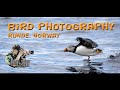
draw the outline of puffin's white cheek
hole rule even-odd
[[[68,51],[73,51],[74,49],[73,48],[69,48]]]

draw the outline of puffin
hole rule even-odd
[[[69,45],[66,49],[65,47],[64,52],[70,52],[74,53],[78,55],[84,56],[88,56],[88,61],[90,61],[90,56],[94,56],[99,54],[103,52],[101,49],[97,48],[98,46],[98,44],[92,40],[88,38],[77,37],[76,39],[79,43],[76,45]]]

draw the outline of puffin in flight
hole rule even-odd
[[[64,49],[64,52],[70,52],[74,53],[78,55],[84,56],[88,56],[88,60],[90,60],[90,56],[94,56],[99,54],[102,53],[102,50],[97,48],[98,46],[99,45],[90,39],[86,38],[77,37],[76,39],[79,43],[79,44],[75,46],[76,45],[71,45]]]

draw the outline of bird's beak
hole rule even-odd
[[[66,49],[65,47],[64,52],[68,52],[67,47]]]

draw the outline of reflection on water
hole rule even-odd
[[[90,73],[88,74],[93,73],[103,73],[102,70],[101,71],[96,68],[95,66],[99,67],[99,69],[101,69],[103,68],[101,67],[103,63],[97,62],[91,62],[88,60],[83,60],[84,63],[83,66],[76,67],[76,66],[71,67],[67,67],[66,69],[72,72],[76,72],[86,74]]]

